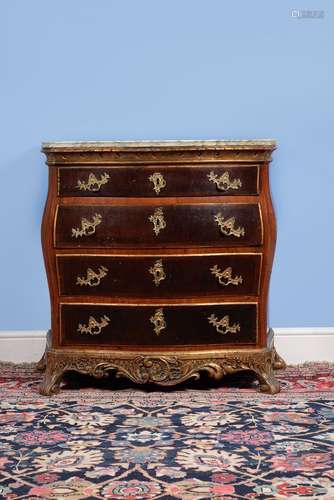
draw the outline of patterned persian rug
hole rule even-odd
[[[60,394],[50,398],[40,396],[37,391],[40,376],[31,365],[0,365],[0,499],[48,499],[203,499],[229,500],[240,499],[334,499],[333,423],[334,417],[334,365],[322,363],[291,367],[277,374],[284,388],[280,394],[271,396],[256,392],[256,387],[250,388],[253,379],[251,374],[243,376],[243,385],[234,377],[225,378],[223,384],[212,386],[207,381],[189,383],[175,389],[163,390],[151,387],[138,388],[125,381],[94,381],[88,377],[68,376],[67,384]]]

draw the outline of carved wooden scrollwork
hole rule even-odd
[[[46,372],[40,390],[42,394],[49,395],[59,390],[63,374],[68,371],[75,371],[100,378],[106,376],[111,372],[115,372],[116,376],[126,377],[136,383],[142,384],[147,383],[154,383],[165,386],[171,386],[185,381],[192,378],[199,379],[201,372],[207,372],[209,376],[217,380],[221,379],[224,375],[242,370],[251,370],[256,373],[260,382],[260,391],[274,393],[279,392],[279,383],[274,379],[273,368],[277,355],[275,348],[269,349],[265,348],[260,350],[231,351],[214,357],[197,356],[195,353],[184,356],[172,355],[147,355],[127,356],[123,357],[117,354],[91,353],[86,355],[79,351],[69,352],[50,350],[47,354]]]

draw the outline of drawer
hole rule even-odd
[[[257,246],[262,244],[262,224],[259,204],[203,204],[194,205],[186,204],[160,206],[156,205],[124,206],[114,205],[76,206],[62,205],[58,207],[55,225],[55,246],[59,248],[70,248],[147,247],[161,247],[236,246]]]
[[[258,193],[259,177],[259,165],[232,165],[210,164],[211,165],[149,166],[97,167],[59,167],[59,196],[75,196],[149,197],[184,196],[214,196],[218,194],[227,195],[254,195]]]
[[[261,253],[251,254],[229,254],[186,256],[164,256],[134,257],[95,255],[57,255],[57,271],[60,294],[69,296],[88,295],[92,296],[149,297],[155,298],[177,296],[242,295],[257,295],[259,290],[261,261]]]
[[[228,304],[172,306],[121,305],[61,304],[61,345],[66,346],[84,345],[89,346],[137,346],[146,347],[194,345],[208,346],[223,344],[255,344],[257,336],[257,303],[230,303]]]

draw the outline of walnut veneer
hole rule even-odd
[[[142,142],[44,143],[42,149],[46,155],[49,168],[49,188],[42,226],[42,241],[51,299],[51,329],[45,354],[38,366],[46,371],[40,393],[48,395],[58,390],[65,371],[76,371],[102,377],[113,371],[138,383],[152,382],[163,385],[173,385],[206,372],[217,380],[227,373],[250,369],[258,375],[261,390],[273,393],[279,391],[279,384],[273,376],[273,368],[283,368],[284,363],[274,349],[272,332],[267,329],[267,297],[276,237],[275,220],[269,189],[268,170],[275,143],[271,141],[140,141]]]

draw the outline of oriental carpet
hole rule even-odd
[[[287,368],[276,375],[282,384],[282,392],[274,396],[258,393],[251,374],[240,377],[228,377],[220,384],[213,385],[205,380],[166,390],[152,387],[139,388],[129,382],[112,379],[98,381],[72,374],[60,394],[49,398],[41,396],[37,391],[41,376],[32,365],[0,364],[0,499],[48,499],[186,499],[190,500],[209,499],[223,500],[246,499],[334,499],[333,423],[334,419],[334,365],[319,363]]]

